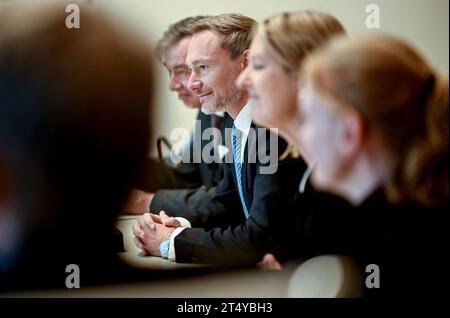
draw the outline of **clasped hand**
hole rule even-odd
[[[161,211],[159,215],[150,213],[146,213],[137,219],[137,223],[133,224],[134,242],[137,246],[137,247],[143,251],[144,255],[160,256],[159,246],[165,237],[173,232],[175,228],[181,226],[180,222],[173,217],[167,216],[165,212]]]

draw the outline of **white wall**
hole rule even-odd
[[[269,16],[280,12],[307,9],[315,9],[324,11],[332,14],[340,20],[351,34],[370,31],[365,27],[366,11],[366,6],[371,3],[377,4],[381,11],[381,30],[401,36],[415,44],[431,62],[436,67],[448,74],[449,56],[449,0],[292,0],[141,0],[80,0],[77,2],[87,2],[106,7],[123,20],[138,26],[147,38],[154,43],[162,34],[168,25],[188,16],[203,14],[217,14],[231,12],[238,12],[252,17],[259,21]],[[192,127],[192,121],[196,112],[185,107],[167,87],[168,77],[162,66],[158,62],[156,110],[155,133],[168,135],[173,127]]]

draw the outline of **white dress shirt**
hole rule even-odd
[[[249,131],[251,127],[252,120],[251,113],[251,108],[250,104],[246,104],[236,117],[234,121],[234,126],[242,132],[241,139],[241,148],[240,146],[241,152],[241,162],[244,162],[243,158],[244,160],[245,147],[248,137]]]

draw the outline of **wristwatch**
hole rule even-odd
[[[171,232],[162,240],[159,246],[159,248],[160,254],[162,258],[168,258],[170,241],[171,236],[172,232]]]

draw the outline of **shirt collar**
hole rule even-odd
[[[247,103],[241,110],[236,117],[234,121],[234,124],[236,127],[238,129],[246,135],[248,135],[248,133],[250,129],[252,120],[251,113],[251,108],[249,103]]]

